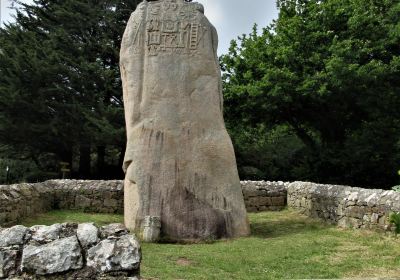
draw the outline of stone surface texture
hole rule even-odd
[[[144,218],[150,216],[161,218],[161,238],[176,240],[190,240],[244,236],[249,235],[249,227],[232,144],[224,124],[221,75],[217,54],[218,37],[215,29],[204,15],[204,9],[201,4],[182,0],[160,0],[151,2],[143,1],[131,16],[122,40],[120,65],[123,84],[125,112],[127,131],[127,147],[124,163],[126,173],[125,186],[125,225],[142,235]]]
[[[23,245],[27,237],[29,229],[25,227],[20,225],[16,225],[16,226],[10,228],[4,229],[0,229],[0,247],[7,247],[17,245]]]
[[[77,236],[79,240],[81,245],[85,248],[87,248],[94,244],[96,244],[99,240],[99,229],[92,223],[86,223],[82,224],[79,224],[78,228],[77,229]]]
[[[14,275],[17,273],[17,266],[16,266],[18,255],[18,247],[13,247],[15,248],[8,247],[10,248],[4,248],[0,249],[0,279],[2,278],[6,278],[7,276]]]
[[[44,245],[28,245],[24,247],[23,251],[21,267],[23,271],[36,275],[46,275],[65,272],[71,270],[81,269],[83,265],[83,261],[81,249],[79,245],[78,240],[76,237],[63,238],[65,239],[56,240]]]
[[[138,269],[140,264],[140,247],[134,236],[125,235],[117,239],[107,239],[102,241],[94,247],[88,250],[87,259],[87,266],[92,267],[102,272],[125,271],[130,271]]]
[[[299,211],[304,214],[314,218],[318,218],[330,223],[343,227],[377,229],[390,230],[391,228],[388,218],[392,212],[400,212],[400,192],[388,191],[377,189],[365,189],[346,186],[330,185],[324,185],[305,182],[293,182],[288,187],[288,206]]]
[[[32,240],[33,240],[39,243],[46,243],[59,239],[63,228],[61,224],[53,224],[55,225],[48,226],[40,225],[31,227],[30,230],[31,230]]]
[[[131,279],[139,276],[141,257],[140,245],[134,236],[129,234],[126,228],[121,223],[103,227],[111,234],[101,235],[99,228],[92,224],[74,224],[66,223],[49,226],[34,226],[30,228],[25,228],[23,238],[21,232],[22,228],[14,227],[10,229],[1,229],[1,233],[16,232],[18,236],[15,240],[5,243],[0,248],[0,279],[75,279]]]
[[[148,216],[144,218],[144,227],[143,232],[142,241],[150,243],[153,243],[159,241],[160,237],[161,221],[160,217],[156,217]]]

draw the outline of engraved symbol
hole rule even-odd
[[[196,11],[190,6],[192,5],[183,5],[180,10],[179,13],[180,18],[185,19],[194,19],[196,16]]]
[[[155,19],[151,19],[148,23],[147,30],[150,31],[159,31],[160,29],[160,21]]]
[[[151,15],[158,15],[160,11],[161,7],[160,3],[156,3],[158,4],[154,4],[150,5],[149,11]]]
[[[161,43],[161,36],[159,32],[149,32],[148,35],[148,45],[160,45]]]
[[[175,22],[170,20],[164,20],[162,24],[162,32],[171,33],[179,32],[178,31],[179,22]]]
[[[180,3],[184,0],[163,0],[156,4],[154,2],[149,5],[149,11],[146,24],[146,54],[150,56],[155,56],[161,53],[168,54],[168,53],[185,54],[192,54],[201,48],[201,42],[205,43],[204,38],[207,29],[201,25],[198,19],[198,10],[194,4]]]
[[[173,11],[177,10],[178,6],[178,3],[177,5],[176,0],[168,0],[170,1],[166,1],[163,3],[163,7],[165,11],[171,10]]]
[[[190,49],[193,50],[197,49],[198,39],[199,25],[195,23],[192,23],[190,33]]]
[[[149,56],[156,56],[157,54],[157,46],[156,46],[152,45],[154,46],[149,46],[148,49],[149,52],[148,53]]]

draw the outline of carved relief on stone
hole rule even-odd
[[[172,0],[166,0],[160,3],[152,2],[148,3],[146,18],[145,22],[146,28],[145,39],[146,54],[149,56],[154,56],[164,52],[170,52],[178,54],[189,54],[195,52],[198,48],[207,29],[196,20],[198,14],[203,11],[197,5],[189,4],[182,1]],[[139,39],[133,42],[135,49],[142,46]],[[134,28],[140,29],[139,24]]]

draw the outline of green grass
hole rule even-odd
[[[29,227],[35,225],[51,225],[57,223],[73,222],[78,223],[93,222],[100,226],[112,223],[123,223],[123,216],[116,214],[96,214],[86,213],[75,211],[58,210],[54,210],[49,212],[37,215],[33,217],[24,219],[21,223],[22,224]]]
[[[211,244],[195,244],[187,245],[165,244],[142,244],[143,260],[141,267],[142,276],[146,279],[185,279],[189,280],[206,279],[252,279],[317,279],[347,278],[400,277],[400,239],[380,233],[361,230],[345,230],[330,226],[300,215],[292,211],[285,210],[281,212],[267,212],[255,214],[250,214],[252,233],[251,237],[216,242]],[[44,220],[35,220],[39,224],[70,221],[81,222],[106,222],[106,216],[62,211],[55,211],[48,214],[53,218],[48,218],[44,215],[39,216]],[[121,222],[123,217],[111,215],[109,222]]]

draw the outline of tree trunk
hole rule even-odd
[[[99,179],[105,179],[101,177],[104,176],[105,157],[106,153],[106,147],[104,146],[98,146],[97,149],[97,176],[95,176]]]
[[[91,149],[90,144],[81,144],[80,146],[80,150],[79,169],[79,177],[83,179],[89,179],[91,174]]]

